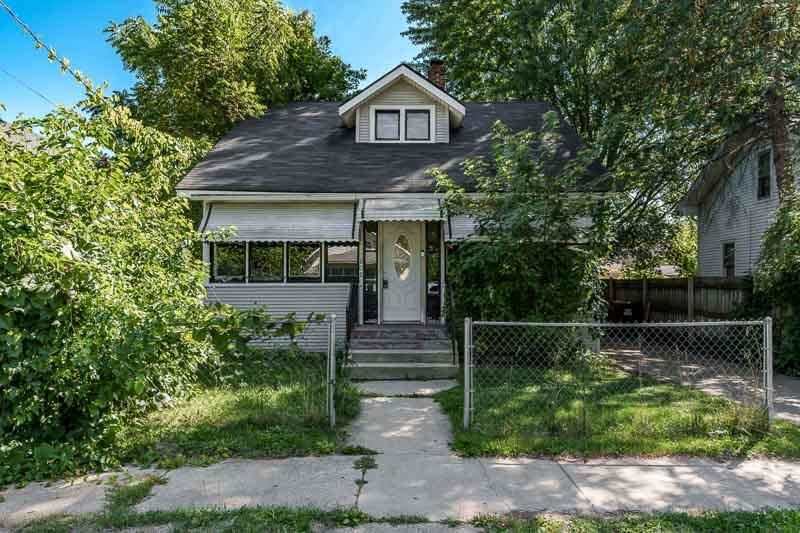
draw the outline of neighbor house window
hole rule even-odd
[[[375,140],[400,140],[400,110],[377,110],[375,113]]]
[[[283,256],[284,246],[282,243],[249,243],[249,272],[248,281],[253,282],[283,282],[283,270],[284,260]]]
[[[211,281],[221,283],[240,283],[245,281],[245,262],[246,252],[245,243],[213,243],[211,249],[212,256],[211,261]]]
[[[316,282],[321,281],[322,265],[322,248],[320,243],[308,244],[290,244],[287,246],[288,256],[288,281],[294,281]]]
[[[337,243],[326,245],[325,274],[326,282],[347,282],[354,283],[358,281],[358,245],[354,243]]]
[[[728,278],[732,278],[735,277],[735,243],[723,243],[723,275]]]
[[[407,110],[405,113],[405,139],[413,141],[416,140],[430,140],[430,111],[426,110]]]
[[[771,151],[766,151],[758,154],[757,175],[757,199],[769,198],[771,194],[771,178],[772,174],[771,169],[771,162],[772,156]]]

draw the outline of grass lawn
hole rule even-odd
[[[207,464],[231,457],[278,457],[327,454],[337,450],[337,432],[329,428],[326,416],[325,357],[318,354],[305,354],[283,350],[265,352],[243,360],[227,364],[220,373],[205,380],[206,385],[192,397],[152,413],[134,426],[127,429],[121,440],[126,459],[142,463],[155,463],[164,468],[178,467],[184,464]],[[337,422],[344,425],[359,412],[358,392],[351,386],[343,384],[337,390]]]
[[[49,533],[90,532],[164,525],[170,526],[174,531],[307,532],[318,530],[314,524],[329,526],[353,526],[365,523],[380,522],[394,524],[411,524],[425,521],[414,517],[373,518],[356,509],[347,509],[326,512],[309,509],[263,508],[250,508],[230,511],[198,509],[138,514],[134,513],[107,513],[100,515],[80,517],[63,517],[36,522],[20,529],[26,533]],[[800,530],[800,511],[786,511],[744,512],[713,512],[691,515],[683,513],[659,514],[632,514],[608,518],[596,517],[574,517],[540,516],[528,518],[513,518],[486,516],[476,518],[471,524],[488,532],[532,532],[555,533],[564,531],[578,533],[642,533],[783,532],[795,532]]]
[[[469,431],[462,430],[463,406],[463,390],[460,386],[438,394],[437,399],[451,418],[455,432],[454,448],[466,456],[573,455],[582,456],[629,455],[681,455],[717,457],[766,455],[788,458],[800,458],[800,427],[783,421],[775,421],[771,430],[767,429],[763,412],[697,390],[647,378],[639,378],[617,369],[604,369],[602,374],[575,387],[575,377],[565,372],[545,371],[534,381],[521,379],[530,373],[505,371],[503,385],[497,374],[481,374],[481,368],[475,376],[473,423]]]

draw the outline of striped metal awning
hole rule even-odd
[[[233,241],[266,241],[349,242],[358,240],[356,221],[356,202],[338,203],[245,203],[223,202],[210,205],[200,229],[204,232],[215,231],[230,227],[235,233],[226,239]]]
[[[413,221],[444,220],[443,209],[438,198],[394,199],[368,199],[362,200],[359,210],[359,219],[365,221]]]
[[[476,238],[477,232],[477,223],[473,217],[469,215],[455,215],[447,218],[444,223],[444,232],[446,241],[456,241]]]

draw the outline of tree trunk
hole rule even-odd
[[[785,100],[783,94],[773,85],[766,91],[767,115],[767,123],[773,149],[773,159],[778,190],[778,197],[781,204],[794,188],[793,153],[785,109]]]

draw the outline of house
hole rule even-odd
[[[738,132],[727,139],[712,162],[705,168],[699,179],[694,182],[682,202],[682,209],[684,214],[696,217],[698,232],[698,277],[723,277],[730,278],[750,276],[760,257],[765,232],[772,224],[779,204],[777,184],[771,145],[756,125]]]
[[[471,218],[446,214],[429,170],[439,168],[470,190],[461,164],[467,159],[490,155],[493,124],[499,120],[513,130],[542,127],[543,115],[552,108],[540,102],[463,103],[445,90],[445,65],[433,60],[426,77],[408,65],[400,64],[344,103],[302,102],[271,110],[262,117],[237,124],[177,186],[178,194],[204,203],[201,230],[208,231],[234,226],[237,234],[222,242],[206,242],[203,256],[209,264],[208,298],[242,307],[264,305],[276,316],[295,311],[300,318],[310,313],[336,314],[340,333],[353,329],[352,354],[362,356],[362,373],[374,365],[373,377],[409,377],[409,365],[398,371],[397,361],[428,366],[423,376],[451,375],[455,368],[447,333],[441,324],[446,300],[446,242],[471,238],[475,230]],[[562,123],[562,161],[568,161],[582,145],[573,127]],[[326,341],[323,329],[314,325],[300,341],[309,349],[323,349]],[[591,191],[603,168],[593,166],[578,189]]]

